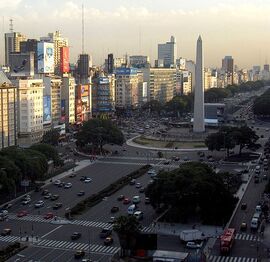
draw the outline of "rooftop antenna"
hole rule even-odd
[[[82,4],[82,54],[84,54],[84,4]]]
[[[10,19],[10,23],[9,28],[10,32],[13,33],[13,19]]]

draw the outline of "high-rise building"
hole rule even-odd
[[[64,37],[63,38],[59,31],[57,31],[53,33],[48,33],[48,36],[44,37],[41,37],[40,40],[44,42],[50,42],[54,44],[54,59],[55,73],[58,74],[60,73],[61,55],[61,47],[68,47],[68,39]]]
[[[10,69],[10,71],[9,76],[14,78],[15,77],[30,77],[34,76],[34,71],[35,73],[34,66],[34,52],[25,52],[27,53],[19,52],[12,52],[9,57]]]
[[[166,42],[165,44],[158,44],[158,60],[163,60],[164,67],[167,68],[174,67],[176,62],[177,53],[177,49],[175,37],[173,36],[171,36],[170,42]]]
[[[190,60],[187,60],[185,64],[186,65],[186,69],[191,73],[191,83],[192,81],[191,86],[193,92],[195,90],[193,90],[196,84],[195,77],[195,65],[194,61]]]
[[[45,86],[43,94],[44,97],[50,97],[51,103],[51,122],[53,126],[59,125],[61,121],[61,92],[62,82],[60,77],[56,76],[45,76],[44,79],[44,86]]]
[[[9,65],[9,56],[11,52],[20,52],[20,42],[25,41],[26,41],[26,36],[25,36],[18,32],[11,32],[9,33],[5,33],[5,65]]]
[[[187,95],[191,93],[192,91],[192,76],[191,72],[190,72],[186,70],[185,71],[181,71],[182,73],[182,94]]]
[[[143,81],[147,82],[148,92],[148,101],[155,100],[156,100],[163,104],[167,102],[172,99],[175,93],[176,87],[176,72],[177,72],[176,68],[149,68],[143,70],[142,69],[144,78]]]
[[[232,56],[225,56],[222,60],[222,68],[226,73],[230,73],[233,74],[234,70],[234,58],[233,60]]]
[[[23,53],[33,52],[34,54],[34,69],[36,74],[37,72],[37,50],[38,40],[34,39],[27,39],[27,41],[24,41],[20,42],[20,52]]]
[[[78,71],[79,83],[82,84],[88,84],[89,82],[89,68],[90,58],[88,54],[80,54],[78,62]]]
[[[269,72],[269,64],[265,64],[264,67],[264,71]]]
[[[6,76],[3,71],[0,71],[0,149],[7,147],[17,145],[17,87],[11,83],[9,79]]]
[[[133,68],[121,67],[123,68],[116,68],[116,74],[115,72],[116,82],[116,104],[115,106],[119,108],[136,108],[139,104],[139,85],[143,84],[142,78],[142,74],[139,74],[137,69]]]
[[[114,58],[112,53],[110,54],[108,54],[107,65],[107,70],[108,74],[112,74],[114,69]]]
[[[67,124],[74,124],[75,122],[75,79],[72,77],[68,75],[63,75],[62,79],[61,98],[61,122],[63,122]]]
[[[42,79],[21,79],[16,81],[18,88],[18,141],[19,145],[28,146],[34,143],[37,143],[41,141],[43,136],[43,93],[44,85]]]

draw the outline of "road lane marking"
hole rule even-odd
[[[43,238],[54,232],[63,226],[64,225],[61,225],[52,230],[40,237]]]

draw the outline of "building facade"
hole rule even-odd
[[[174,67],[176,62],[177,54],[177,50],[176,41],[174,36],[171,36],[170,42],[166,42],[165,44],[158,44],[158,60],[163,60],[163,64],[165,68],[167,68]]]
[[[0,71],[0,149],[11,146],[17,145],[17,87],[10,82],[2,71]]]
[[[28,79],[24,80],[20,79],[21,80],[17,80],[18,92],[18,139],[19,145],[28,146],[41,141],[43,136],[43,93],[44,85],[42,79]]]

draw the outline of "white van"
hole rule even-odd
[[[250,228],[256,230],[258,229],[259,224],[259,220],[256,218],[252,218]]]
[[[129,206],[127,210],[127,212],[129,215],[133,215],[136,209],[136,208],[135,204],[133,204]]]
[[[263,212],[262,211],[261,205],[257,205],[255,209],[255,212],[259,213]]]
[[[140,203],[140,196],[134,196],[132,202],[133,200],[133,204],[137,204]]]
[[[141,211],[135,211],[134,214],[135,217],[139,220],[143,219],[143,212]]]

